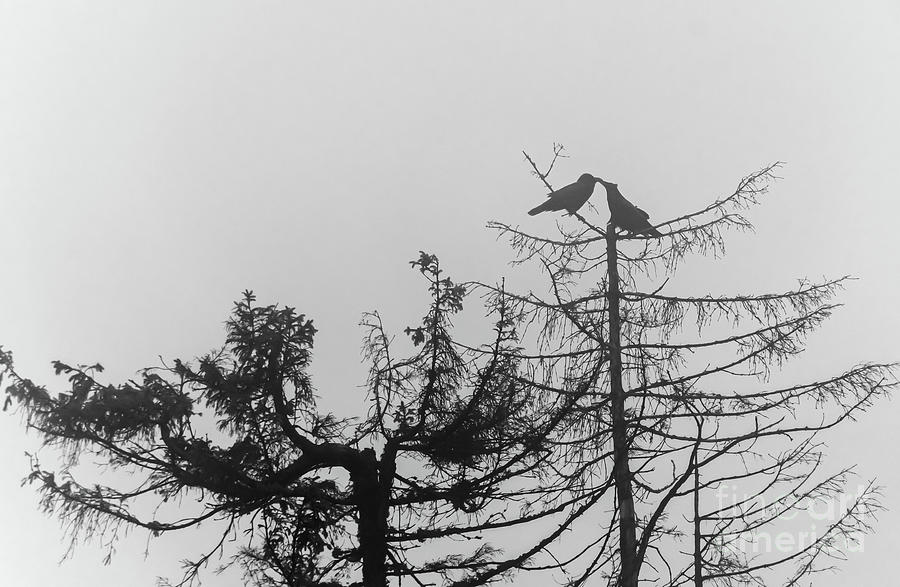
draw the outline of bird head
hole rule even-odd
[[[617,189],[617,184],[611,182],[603,181],[605,180],[599,178],[595,178],[597,183],[598,183],[602,184],[605,188],[610,189]]]
[[[577,183],[581,184],[592,185],[596,182],[600,182],[601,180],[587,173],[584,173],[578,178]]]

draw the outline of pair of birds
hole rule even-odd
[[[649,223],[649,214],[631,203],[619,191],[617,184],[608,182],[586,173],[581,175],[577,181],[550,193],[547,200],[527,213],[532,216],[545,211],[554,211],[565,210],[572,214],[582,207],[593,193],[596,183],[600,183],[605,187],[607,194],[607,200],[611,215],[611,220],[613,224],[634,234],[641,234],[656,237],[663,235]]]

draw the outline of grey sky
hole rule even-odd
[[[742,176],[776,159],[788,162],[770,200],[752,213],[757,233],[732,236],[726,259],[691,262],[675,285],[691,293],[784,290],[799,277],[860,276],[840,300],[846,304],[810,343],[810,350],[784,373],[787,378],[817,378],[862,359],[900,360],[896,215],[896,162],[900,160],[900,4],[893,2],[570,2],[334,3],[316,2],[0,2],[0,344],[14,351],[20,371],[54,386],[48,361],[102,362],[115,382],[164,357],[194,357],[222,342],[222,322],[243,288],[254,288],[262,301],[287,303],[312,317],[319,328],[313,374],[324,404],[335,409],[361,401],[360,313],[377,308],[397,331],[423,314],[423,290],[407,263],[421,249],[437,253],[452,277],[493,281],[507,273],[511,251],[483,226],[490,218],[550,232],[553,218],[525,214],[545,193],[522,162],[521,148],[545,162],[555,140],[569,149],[551,180],[562,186],[586,171],[617,182],[624,194],[661,220],[689,211],[732,189]],[[197,553],[197,535],[152,542],[149,560],[143,561],[144,534],[133,532],[109,567],[101,567],[99,550],[87,546],[60,567],[55,564],[64,551],[58,523],[39,514],[34,489],[18,487],[36,443],[8,413],[0,426],[0,577],[7,585],[152,585],[155,574],[176,574],[179,559]],[[861,474],[887,485],[889,510],[841,575],[823,577],[815,584],[874,583],[893,569],[900,539],[900,482],[896,403],[885,403],[832,438],[832,466],[859,462]],[[537,285],[518,271],[519,286]]]

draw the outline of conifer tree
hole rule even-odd
[[[593,514],[585,516],[595,525],[605,519],[602,531],[584,531],[580,544],[570,541],[564,551],[578,553],[565,564],[568,585],[604,584],[634,587],[641,583],[660,585],[791,585],[830,565],[867,530],[880,507],[878,487],[867,481],[857,493],[850,484],[853,465],[825,471],[822,434],[854,418],[897,385],[895,364],[863,363],[809,382],[774,383],[778,366],[803,350],[804,340],[833,312],[835,296],[848,278],[807,282],[778,293],[736,293],[712,283],[698,283],[694,291],[679,291],[667,283],[688,255],[723,255],[726,233],[752,229],[745,210],[761,202],[780,165],[776,162],[742,179],[731,193],[700,209],[654,225],[663,235],[633,234],[597,220],[583,210],[572,220],[560,219],[551,235],[531,233],[498,221],[489,225],[508,238],[517,254],[515,263],[539,267],[547,278],[546,292],[509,293],[481,283],[496,304],[512,305],[531,328],[522,332],[522,341],[536,349],[522,367],[524,385],[539,385],[567,395],[588,380],[587,393],[578,393],[579,424],[568,428],[567,453],[557,472],[575,495],[602,495]],[[760,544],[760,538],[779,531],[812,504],[841,504],[815,533],[783,550]],[[536,177],[552,192],[549,177],[526,155]],[[557,145],[548,172],[564,153]]]

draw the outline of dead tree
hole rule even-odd
[[[752,229],[744,211],[760,202],[780,165],[774,163],[742,179],[734,191],[697,211],[654,225],[663,237],[630,234],[583,211],[557,222],[554,234],[534,234],[498,221],[489,225],[509,239],[517,255],[514,263],[538,265],[549,279],[546,292],[511,293],[482,283],[487,299],[513,307],[526,319],[521,344],[533,350],[523,355],[522,384],[543,386],[570,397],[573,382],[590,382],[587,392],[578,396],[579,422],[568,427],[567,454],[556,471],[573,495],[604,495],[586,518],[603,530],[582,530],[555,554],[564,564],[570,585],[584,585],[590,577],[604,577],[611,586],[636,587],[641,582],[670,585],[794,584],[842,556],[844,542],[865,532],[879,507],[878,490],[870,481],[808,540],[786,551],[746,548],[759,536],[782,529],[812,504],[838,501],[853,472],[853,466],[825,474],[821,437],[830,429],[852,419],[897,385],[894,364],[862,363],[812,382],[775,384],[773,374],[782,363],[802,351],[805,338],[835,309],[834,297],[847,278],[812,283],[804,281],[788,291],[768,294],[708,293],[716,284],[698,284],[698,293],[670,292],[669,278],[688,254],[722,255],[727,231]],[[548,178],[526,154],[536,176],[552,191]],[[550,168],[563,153],[557,146]]]

